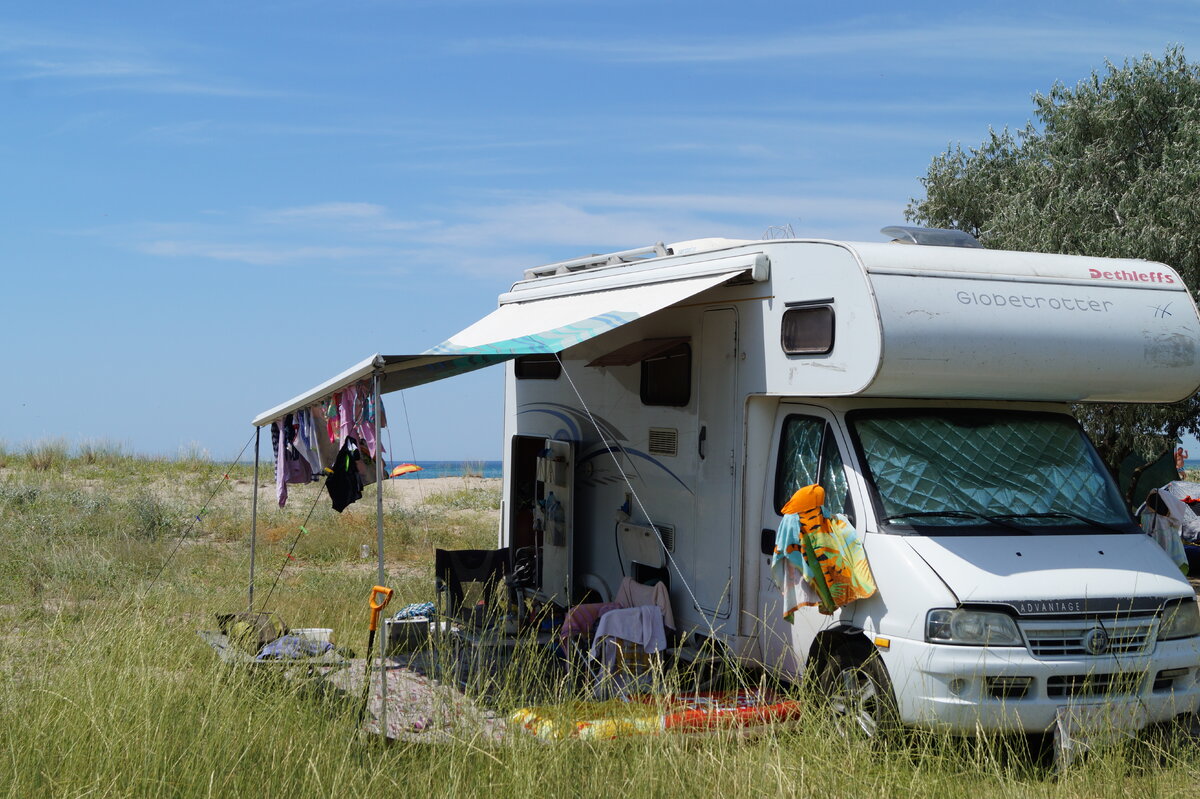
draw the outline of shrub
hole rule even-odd
[[[18,511],[23,511],[34,504],[42,491],[37,487],[18,484],[10,481],[0,482],[0,506],[11,508]]]
[[[78,444],[78,456],[86,464],[90,465],[100,463],[112,464],[125,457],[123,444],[106,439],[85,439]]]
[[[194,441],[179,447],[177,460],[186,463],[207,463],[211,462],[211,453],[198,442]]]
[[[156,540],[170,534],[174,526],[174,521],[172,512],[165,504],[152,494],[148,492],[142,492],[131,499],[128,504],[132,522],[131,529],[132,534],[136,537],[148,540]]]
[[[29,446],[27,450],[27,457],[30,467],[36,471],[62,471],[68,457],[68,446],[66,440],[61,438],[43,440]]]

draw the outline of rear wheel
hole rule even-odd
[[[824,701],[832,713],[839,733],[848,738],[863,738],[882,743],[894,737],[899,728],[899,718],[895,699],[890,680],[880,658],[871,646],[847,641],[837,646],[826,656],[820,672],[819,688]]]

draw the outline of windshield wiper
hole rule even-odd
[[[1116,533],[1125,534],[1130,532],[1126,529],[1122,529],[1084,516],[1069,512],[1041,512],[1039,513],[1005,514],[996,518],[1005,519],[1022,519],[1065,518],[1080,521],[1094,528]]]
[[[980,520],[1025,534],[1031,534],[1027,528],[1005,521],[1005,517],[987,515],[976,512],[957,510],[948,510],[944,511],[919,511],[896,514],[884,517],[882,521],[886,523],[896,520],[911,518],[924,518],[939,517],[963,519]]]

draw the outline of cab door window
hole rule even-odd
[[[774,505],[777,513],[799,488],[816,483],[825,489],[824,513],[830,516],[840,513],[845,514],[853,526],[855,518],[842,458],[830,424],[824,419],[801,415],[790,415],[785,420],[782,428],[775,482]]]

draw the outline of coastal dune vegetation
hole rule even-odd
[[[1200,777],[1200,753],[1195,740],[1172,728],[1157,730],[1087,758],[1060,775],[1017,739],[962,739],[928,732],[883,743],[840,732],[816,695],[789,688],[809,709],[799,721],[742,732],[546,742],[512,729],[500,743],[468,734],[428,743],[417,737],[387,746],[359,731],[356,702],[315,694],[298,683],[264,680],[223,666],[195,631],[214,627],[214,614],[241,610],[247,603],[252,468],[223,466],[195,452],[175,459],[144,459],[103,441],[75,447],[54,440],[19,450],[0,448],[0,796],[357,796],[372,795],[641,796],[745,796],[1060,797],[1191,796]],[[269,467],[260,478],[256,595],[293,627],[331,627],[337,644],[362,652],[366,645],[367,597],[375,578],[375,488],[343,514],[332,513],[317,486],[294,486],[286,509],[277,508]],[[434,599],[432,549],[493,546],[499,510],[498,482],[464,475],[384,497],[387,569],[397,604]],[[502,717],[529,700],[518,682],[485,700]]]

